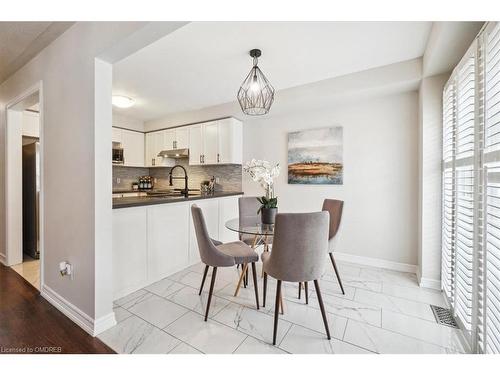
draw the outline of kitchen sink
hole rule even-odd
[[[180,191],[175,190],[173,191],[153,191],[147,192],[147,196],[149,197],[162,198],[169,198],[184,197],[185,195]],[[199,191],[189,191],[187,196],[198,196],[202,193]]]

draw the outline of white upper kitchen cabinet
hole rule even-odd
[[[123,129],[121,137],[124,156],[124,166],[144,167],[144,134],[141,132],[127,130]]]
[[[175,130],[165,130],[163,131],[164,137],[164,150],[170,150],[175,149],[175,139],[176,141],[175,134]]]
[[[190,154],[189,163],[191,165],[238,164],[242,164],[242,122],[233,118],[219,120],[193,125],[189,127],[189,150]]]
[[[203,126],[203,143],[202,164],[218,164],[218,124],[217,120],[212,122],[204,123]]]
[[[175,160],[170,158],[165,158],[157,155],[162,151],[170,149],[167,144],[168,138],[166,131],[158,131],[152,132],[146,134],[146,167],[165,166],[171,166],[175,165]]]
[[[242,164],[242,124],[240,121],[233,118],[228,118],[217,121],[218,127],[218,138],[217,142],[218,148],[218,163],[223,164]]]
[[[201,123],[196,125],[188,126],[189,136],[189,165],[199,165],[203,163],[201,159],[203,150],[203,140],[202,127]]]
[[[153,166],[153,159],[155,158],[154,154],[154,150],[155,148],[153,147],[154,141],[154,137],[153,133],[146,133],[145,136],[145,167],[149,167]]]
[[[122,129],[114,127],[112,129],[112,142],[120,143],[121,145],[122,141]]]
[[[189,148],[189,131],[188,127],[183,127],[179,128],[175,128],[175,149],[180,149]]]

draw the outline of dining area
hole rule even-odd
[[[258,197],[242,197],[238,198],[239,217],[226,222],[226,228],[239,234],[239,241],[224,243],[210,238],[205,223],[202,210],[194,204],[191,208],[202,262],[205,266],[198,295],[202,294],[208,271],[212,267],[210,285],[204,318],[207,322],[218,268],[236,266],[240,271],[234,294],[237,297],[241,287],[249,285],[249,268],[251,267],[252,280],[255,297],[255,309],[260,310],[259,291],[259,281],[256,264],[260,260],[262,264],[262,295],[262,307],[266,307],[268,278],[273,278],[276,282],[276,290],[274,306],[273,335],[272,344],[276,345],[279,314],[286,314],[281,290],[283,282],[296,283],[298,301],[304,293],[304,303],[309,304],[310,286],[315,291],[320,309],[327,340],[331,339],[329,324],[321,293],[320,282],[327,260],[331,261],[341,292],[345,294],[333,254],[335,238],[340,226],[343,207],[343,200],[325,199],[321,211],[308,213],[278,213],[273,219],[274,223],[263,223],[264,216],[258,215],[261,203]],[[260,256],[256,251],[258,247],[262,248]]]
[[[198,260],[190,265],[121,295],[112,303],[117,325],[97,336],[118,353],[221,354],[287,354],[460,353],[465,351],[456,330],[437,324],[430,305],[446,307],[441,291],[420,287],[415,273],[405,267],[393,267],[389,264],[368,262],[359,257],[345,256],[345,247],[353,245],[340,238],[344,231],[353,231],[344,217],[350,206],[333,194],[296,212],[280,201],[280,211],[274,183],[279,174],[279,166],[260,160],[252,160],[243,167],[243,171],[262,188],[265,195],[245,194],[229,197],[233,202],[231,210],[224,210],[225,205],[219,204],[219,235],[213,230],[214,218],[212,204],[199,200],[182,204],[189,210],[183,214],[192,226],[189,257],[195,253]],[[146,216],[162,218],[167,213],[159,207]],[[158,249],[176,252],[171,241],[164,241]],[[151,263],[150,268],[168,267],[170,263]],[[165,233],[165,227],[153,227],[152,233]],[[220,212],[226,213],[222,222]]]

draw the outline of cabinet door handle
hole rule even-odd
[[[220,161],[220,157],[218,152],[217,154],[217,163],[221,162]]]
[[[201,165],[202,162],[202,157],[201,153],[199,157],[200,163]]]
[[[202,158],[203,165],[205,162],[205,156],[203,153]]]
[[[156,165],[155,164],[155,160],[153,157],[152,162],[152,166]]]

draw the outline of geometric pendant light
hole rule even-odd
[[[263,115],[268,113],[274,100],[274,89],[257,65],[258,63],[258,59],[261,55],[261,50],[257,49],[252,49],[249,54],[253,59],[253,67],[241,85],[237,95],[239,103],[243,112],[248,115]]]

